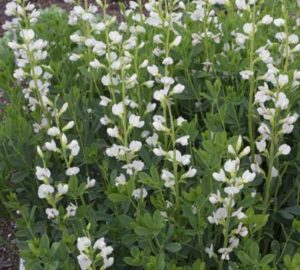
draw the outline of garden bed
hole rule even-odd
[[[51,269],[94,270],[98,269],[193,270],[234,270],[238,269],[291,270],[300,265],[300,190],[299,125],[297,121],[300,113],[300,56],[300,19],[291,15],[300,7],[300,2],[283,0],[276,6],[272,0],[258,1],[248,0],[168,1],[131,2],[121,16],[108,16],[112,13],[118,14],[115,1],[109,10],[103,2],[97,1],[102,10],[100,17],[96,6],[80,3],[68,6],[61,1],[35,1],[39,8],[55,3],[67,11],[53,7],[39,13],[30,5],[14,0],[6,12],[11,20],[5,27],[14,33],[6,35],[0,42],[0,85],[7,101],[0,126],[0,201],[10,213],[18,213],[16,233],[13,220],[1,220],[0,227],[1,241],[0,269],[18,269],[18,257],[14,234],[17,235],[17,245],[28,270]]]

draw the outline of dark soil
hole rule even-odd
[[[18,250],[16,246],[15,235],[15,226],[13,221],[6,219],[0,218],[0,269],[3,270],[17,270],[19,266],[19,259]]]

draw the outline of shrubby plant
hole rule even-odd
[[[70,13],[53,7],[42,11],[26,0],[14,0],[7,4],[5,13],[11,19],[2,26],[7,31],[0,44],[0,85],[8,104],[2,106],[0,133],[1,201],[11,215],[16,218],[18,244],[27,269],[97,270],[102,269],[219,269],[296,269],[300,267],[299,243],[300,235],[299,128],[297,124],[299,109],[300,58],[299,27],[299,1],[235,0],[156,1],[120,3],[120,13],[118,17],[109,14],[106,0],[97,0],[93,3],[69,0]]]

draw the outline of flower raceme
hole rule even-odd
[[[77,249],[80,253],[81,254],[77,256],[78,263],[80,267],[81,270],[86,270],[91,269],[92,263],[94,266],[93,261],[96,262],[101,257],[102,265],[101,269],[105,269],[108,268],[113,265],[114,261],[114,257],[109,257],[112,253],[113,252],[113,248],[111,246],[107,246],[104,238],[103,237],[97,240],[96,241],[93,246],[91,240],[87,237],[78,237],[77,242]]]
[[[246,215],[241,208],[234,210],[238,202],[239,194],[242,193],[246,185],[254,181],[256,174],[247,169],[242,173],[240,167],[241,159],[245,157],[250,153],[250,149],[248,146],[241,150],[242,144],[242,138],[240,135],[235,146],[229,145],[228,148],[228,153],[234,157],[228,160],[224,163],[224,168],[221,168],[219,172],[215,172],[212,176],[217,182],[221,183],[222,190],[217,189],[216,193],[212,193],[209,198],[210,203],[216,206],[220,206],[208,218],[209,223],[224,226],[223,233],[224,239],[223,246],[218,248],[218,252],[221,256],[221,260],[230,260],[230,253],[232,253],[234,249],[238,247],[239,243],[239,237],[245,237],[248,233],[248,229],[243,225],[243,221],[246,217]],[[209,257],[215,256],[213,252],[213,245],[205,250]],[[229,230],[228,223],[233,222],[238,224],[238,228]]]

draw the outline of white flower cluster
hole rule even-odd
[[[268,41],[266,45],[259,48],[256,51],[258,58],[266,67],[267,71],[258,79],[263,80],[263,85],[259,86],[255,94],[255,104],[258,104],[257,113],[262,119],[258,129],[260,135],[257,139],[256,143],[256,147],[259,153],[265,155],[269,160],[271,157],[270,169],[267,178],[277,177],[278,173],[278,168],[273,167],[273,156],[288,155],[292,148],[286,144],[282,144],[282,138],[285,134],[289,134],[294,130],[294,125],[298,118],[298,114],[289,112],[289,101],[286,89],[295,87],[300,85],[300,72],[294,69],[293,78],[289,78],[288,71],[288,67],[289,61],[293,61],[295,54],[300,51],[299,37],[295,34],[288,34],[285,32],[276,32],[274,36],[275,42]],[[284,27],[286,23],[285,19],[279,18],[273,18],[269,15],[265,15],[260,24],[269,25],[273,23],[276,28],[280,29]],[[256,164],[252,164],[252,169],[263,174],[263,171],[260,167],[262,160],[260,155],[256,155]],[[278,146],[276,150],[271,146],[276,138]],[[272,55],[270,49],[276,48],[277,54]],[[280,71],[279,64],[285,65],[283,71]],[[269,147],[268,142],[271,142]]]
[[[46,166],[46,162],[44,158],[44,151],[52,152],[58,154],[62,160],[64,160],[66,168],[65,175],[70,177],[79,174],[80,170],[77,166],[72,166],[73,159],[80,153],[80,147],[77,140],[73,140],[69,141],[65,132],[73,128],[74,126],[74,121],[70,121],[64,126],[60,127],[60,118],[65,113],[68,108],[68,103],[64,103],[60,110],[57,110],[54,106],[52,108],[56,124],[56,126],[49,127],[47,133],[52,140],[45,142],[43,149],[38,146],[38,153],[42,160],[44,167],[36,166],[36,178],[44,183],[39,186],[38,193],[38,197],[41,199],[46,199],[47,201],[52,207],[51,209],[45,209],[49,219],[53,219],[59,215],[59,213],[56,209],[56,203],[60,200],[62,196],[68,193],[69,185],[64,183],[58,183],[55,189],[52,183],[51,172]],[[76,215],[77,206],[71,203],[66,208],[66,217],[72,217]],[[90,180],[88,177],[86,189],[93,187],[96,184],[94,179]]]
[[[280,126],[277,135],[284,134],[289,134],[293,131],[294,125],[298,118],[298,113],[292,113],[294,114],[289,113],[285,116],[281,115],[288,109],[289,101],[286,95],[283,91],[271,91],[266,83],[262,86],[258,87],[259,91],[256,92],[255,97],[255,101],[258,105],[257,111],[259,115],[263,117],[264,121],[259,126],[258,130],[261,135],[260,140],[256,142],[256,146],[259,152],[266,151],[267,141],[271,140],[272,129],[277,128],[274,126]],[[281,151],[283,155],[289,154],[289,150],[285,151]],[[283,147],[288,149],[288,146]],[[281,149],[283,146],[280,146]]]
[[[100,258],[102,259],[103,265],[100,269],[104,269],[108,268],[113,265],[114,261],[114,257],[109,257],[112,253],[113,252],[113,248],[111,246],[107,246],[104,238],[103,237],[99,239],[95,242],[93,246],[91,240],[87,237],[79,237],[77,240],[77,248],[80,253],[77,257],[78,262],[81,269],[82,270],[86,270],[91,269],[90,267],[92,266],[93,262],[94,261],[98,260]]]
[[[199,21],[205,23],[206,27],[204,31],[192,33],[192,42],[193,46],[200,44],[204,45],[206,48],[208,40],[216,44],[220,43],[223,36],[222,25],[219,21],[217,14],[213,7],[217,4],[222,5],[226,4],[230,1],[226,0],[211,0],[209,1],[197,0],[192,2],[195,4],[195,10],[189,15],[193,21]],[[203,70],[209,72],[207,71],[211,71],[211,67],[212,63],[207,58],[203,65]],[[207,40],[203,44],[203,39]],[[207,48],[204,49],[207,50]],[[205,56],[208,57],[208,55]]]
[[[82,24],[85,26],[79,28],[77,31],[70,36],[71,41],[78,45],[76,52],[72,53],[69,57],[70,61],[75,62],[85,57],[88,53],[90,60],[89,66],[94,69],[97,69],[101,67],[105,67],[105,65],[101,64],[97,58],[105,55],[106,51],[106,44],[100,40],[95,37],[105,31],[107,26],[115,21],[115,19],[111,19],[110,21],[106,23],[100,22],[96,15],[98,8],[94,5],[90,4],[87,9],[85,9],[79,5],[75,5],[69,15],[69,24],[74,26],[77,25],[81,26]],[[91,55],[93,55],[93,59],[91,59]]]
[[[48,95],[50,84],[50,80],[52,76],[49,72],[50,68],[44,65],[43,62],[46,58],[48,54],[45,49],[48,44],[47,40],[37,39],[35,33],[31,28],[31,27],[37,20],[39,13],[35,8],[33,4],[29,3],[26,5],[20,1],[12,1],[6,5],[6,14],[9,16],[15,16],[16,18],[12,20],[18,23],[17,29],[20,37],[20,42],[12,41],[8,43],[9,47],[14,51],[16,66],[14,74],[13,73],[14,78],[21,82],[20,85],[23,89],[24,98],[28,100],[28,105],[31,111],[35,111],[38,105],[42,110],[42,114],[41,123],[34,123],[34,131],[39,132],[42,128],[46,128],[48,124],[47,114],[49,113],[48,103],[52,103],[48,100],[47,94]]]
[[[6,21],[2,28],[5,30],[16,30],[22,28],[22,25],[25,25],[24,20],[27,20],[30,25],[31,23],[31,25],[36,23],[40,14],[40,13],[37,9],[36,11],[35,5],[31,3],[26,0],[14,0],[12,1],[7,3],[5,12],[6,16],[14,18],[10,21]]]
[[[241,159],[250,153],[250,147],[248,146],[241,150],[242,144],[242,137],[239,136],[235,147],[231,145],[228,146],[228,152],[233,158],[226,161],[223,168],[218,172],[213,173],[213,178],[222,186],[223,190],[217,190],[217,192],[210,195],[209,200],[213,205],[219,205],[220,207],[209,216],[208,220],[210,224],[222,225],[224,228],[223,232],[224,238],[224,246],[218,249],[218,253],[221,254],[221,260],[230,260],[230,254],[239,244],[239,237],[245,237],[248,233],[248,229],[243,224],[243,220],[246,216],[242,208],[235,210],[239,196],[245,185],[252,182],[255,178],[256,174],[248,170],[241,172],[240,165]],[[205,250],[210,257],[214,255],[213,250],[213,246]],[[230,231],[229,230],[229,226],[232,222],[238,226]]]

